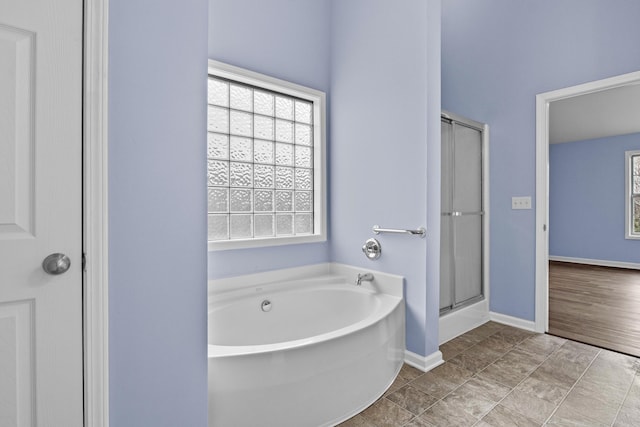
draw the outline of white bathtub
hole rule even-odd
[[[310,279],[246,286],[236,290],[214,294],[210,297],[208,351],[209,427],[287,427],[311,427],[335,425],[359,412],[382,395],[395,378],[403,362],[405,342],[404,324],[405,318],[401,277],[399,281],[399,292],[386,293],[393,285],[379,283],[393,276],[375,273],[376,281],[358,286],[344,276],[332,274]],[[334,265],[331,269],[346,273],[353,271],[350,267]],[[262,311],[263,301],[270,301],[271,311]]]

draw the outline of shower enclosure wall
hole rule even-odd
[[[483,124],[448,113],[443,113],[441,119],[442,145],[441,239],[440,292],[440,314],[442,315],[477,302],[484,299],[483,234],[484,216],[483,177],[483,145],[485,128]]]

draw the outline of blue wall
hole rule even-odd
[[[426,356],[437,350],[438,333],[439,197],[440,98],[439,87],[439,27],[440,1],[337,0],[333,4],[332,16],[331,121],[331,256],[334,261],[405,276],[407,307],[407,349]],[[394,228],[412,228],[427,226],[427,238],[385,234],[378,237],[382,246],[382,257],[374,262],[367,260],[360,250],[366,239],[374,236],[371,229],[374,224]]]
[[[599,260],[640,263],[640,241],[625,239],[625,151],[640,150],[640,133],[613,137],[550,145],[549,158],[549,256],[558,256]]]
[[[321,262],[334,261],[405,275],[408,304],[407,342],[409,350],[425,355],[436,351],[438,342],[440,155],[440,0],[373,1],[369,0],[271,0],[260,2],[245,0],[210,0],[209,54],[211,58],[323,90],[329,97],[329,243],[209,253],[210,278],[222,277]],[[379,236],[384,248],[384,256],[376,264],[367,260],[359,250],[366,239],[373,236],[371,228],[376,223],[390,227],[428,227],[428,239],[410,238],[403,236]],[[244,29],[254,26],[257,30],[248,32]]]
[[[109,318],[110,422],[112,426],[207,426],[207,388],[206,339],[207,323],[206,196],[206,116],[207,0],[156,1],[148,0],[111,0],[109,14]]]
[[[329,93],[330,33],[330,0],[210,0],[208,50],[210,58],[323,91]],[[264,248],[209,252],[209,279],[217,278],[325,262],[329,261],[329,246],[327,242]]]
[[[535,210],[511,210],[511,196],[535,195],[535,94],[640,70],[640,26],[636,24],[640,13],[640,2],[633,0],[618,0],[607,2],[596,0],[540,0],[533,2],[517,2],[510,0],[448,0],[443,2],[442,25],[442,108],[490,124],[490,189],[491,193],[490,246],[491,311],[534,321],[535,299]]]

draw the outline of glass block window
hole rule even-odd
[[[636,238],[640,239],[640,151],[631,151],[626,153],[627,161],[626,171],[628,192],[627,197],[627,214],[628,218],[627,225],[628,228],[627,233],[627,238]]]
[[[287,90],[279,91],[256,83],[255,78],[249,82],[211,73],[211,67],[208,79],[207,163],[208,171],[208,241],[213,242],[240,240],[275,239],[289,237],[318,235],[321,227],[316,219],[318,203],[316,167],[320,164],[315,157],[318,152],[318,124],[314,123],[314,116],[319,107],[316,100],[304,98]]]

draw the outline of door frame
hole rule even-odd
[[[547,92],[536,95],[536,188],[535,277],[535,331],[543,333],[548,331],[548,300],[549,296],[548,283],[548,249],[549,191],[549,107],[551,102],[600,91],[619,87],[634,83],[640,83],[640,71],[639,71],[552,91]]]
[[[83,250],[85,265],[83,276],[83,333],[84,427],[109,427],[108,294],[108,109],[108,0],[84,0],[83,67],[83,213]]]

